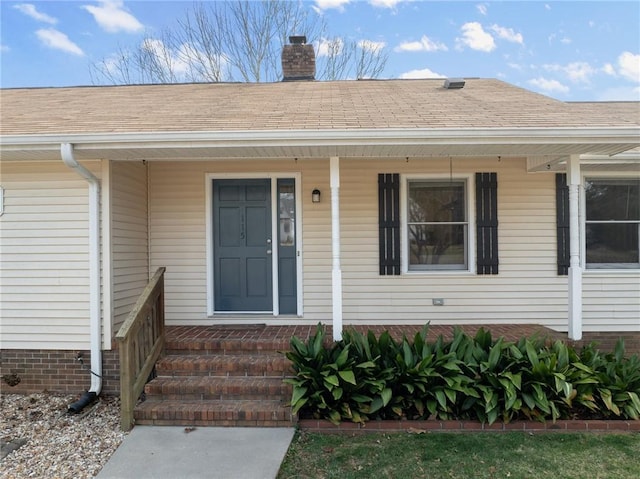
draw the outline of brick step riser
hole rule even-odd
[[[278,354],[284,356],[283,350],[277,349],[271,349],[257,350],[250,347],[243,349],[236,348],[228,349],[210,348],[204,347],[200,349],[191,349],[179,348],[165,349],[165,354],[175,356],[206,355],[237,355],[248,354],[256,356],[274,355]]]
[[[145,401],[134,413],[136,424],[189,426],[189,425],[212,426],[233,426],[242,427],[246,426],[283,427],[291,427],[296,420],[291,414],[290,408],[283,407],[280,402],[270,401],[266,407],[263,401],[243,401],[239,404],[233,401],[226,401],[234,406],[226,406],[215,401],[205,402],[179,402]]]
[[[257,361],[253,358],[243,358],[230,360],[222,356],[202,357],[195,359],[174,356],[161,359],[156,365],[156,375],[161,376],[214,376],[221,377],[232,376],[285,377],[293,374],[289,361],[271,359],[264,361]]]
[[[184,343],[172,342],[165,346],[165,353],[175,355],[206,354],[220,354],[224,355],[241,354],[253,354],[257,355],[270,354],[282,354],[290,349],[289,344],[264,342],[258,343],[251,341],[234,341],[212,342],[208,341],[198,342],[189,341]]]
[[[225,421],[291,421],[289,411],[282,408],[278,410],[256,410],[234,411],[224,411],[201,408],[190,408],[186,407],[178,410],[170,409],[155,409],[151,411],[136,412],[136,419],[158,420],[156,419],[180,421],[178,420]]]
[[[292,421],[266,420],[262,421],[244,420],[180,420],[152,419],[136,418],[134,422],[138,425],[159,426],[187,426],[210,427],[276,427],[280,428],[287,427],[291,427],[296,424]]]
[[[147,395],[147,400],[152,400],[156,401],[160,400],[183,401],[211,401],[234,400],[261,400],[266,397],[271,400],[280,400],[283,404],[290,400],[291,394],[281,393],[283,394],[276,394],[266,393],[261,395],[256,393],[252,393],[216,394],[197,392],[192,393],[178,393],[174,394],[168,393]]]
[[[292,387],[285,383],[266,385],[256,385],[206,386],[196,384],[192,385],[176,385],[175,387],[164,385],[156,385],[152,382],[145,387],[145,393],[148,400],[166,399],[173,400],[262,400],[266,398],[273,400],[279,400],[284,402],[290,400],[292,392]]]
[[[277,378],[281,379],[293,377],[293,373],[290,371],[285,372],[281,371],[266,371],[244,370],[231,371],[217,370],[204,370],[200,371],[186,370],[168,370],[164,368],[160,369],[156,369],[156,377],[182,378],[189,377],[204,377],[221,378],[238,377]]]

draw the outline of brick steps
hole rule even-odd
[[[291,374],[290,363],[280,351],[288,349],[288,338],[256,338],[264,328],[245,328],[223,329],[221,333],[204,328],[190,329],[184,334],[167,337],[164,356],[156,364],[156,377],[145,386],[145,400],[137,405],[134,414],[136,424],[189,426],[284,427],[293,426],[296,420],[287,404],[291,397],[291,386],[284,383],[283,379]],[[220,333],[222,338],[210,337]]]
[[[283,377],[290,373],[290,363],[284,355],[273,352],[255,355],[251,350],[243,354],[209,354],[205,355],[185,354],[174,354],[160,359],[156,365],[157,376],[262,376]]]

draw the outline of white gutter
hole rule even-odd
[[[91,387],[88,393],[95,393],[96,397],[100,394],[102,385],[102,360],[101,337],[101,314],[100,301],[101,289],[100,264],[100,239],[99,218],[100,196],[100,181],[90,171],[76,161],[74,156],[72,143],[61,143],[60,148],[61,158],[66,165],[74,170],[81,176],[86,179],[89,185],[89,247],[90,325],[91,377]]]
[[[10,149],[14,146],[49,146],[67,142],[75,144],[77,149],[105,148],[111,145],[121,147],[140,147],[140,143],[147,147],[169,145],[181,147],[234,146],[240,143],[244,146],[312,145],[333,144],[339,145],[368,144],[420,144],[424,143],[441,144],[481,144],[485,143],[526,144],[570,144],[574,142],[596,144],[632,144],[640,146],[638,138],[640,127],[572,127],[538,128],[525,127],[521,128],[428,128],[332,129],[274,130],[169,131],[137,132],[81,133],[6,135],[0,137],[1,147]]]

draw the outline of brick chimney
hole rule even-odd
[[[289,36],[290,44],[284,45],[282,53],[282,61],[283,81],[290,81],[311,80],[315,80],[315,54],[313,44],[306,44],[306,36]]]

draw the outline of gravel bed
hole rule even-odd
[[[72,415],[67,413],[68,406],[76,400],[76,396],[47,393],[39,393],[28,395],[4,394],[0,395],[0,437],[2,444],[2,457],[0,464],[0,477],[8,479],[31,478],[71,478],[78,479],[95,477],[125,437],[119,426],[119,399],[112,397],[101,397],[78,414]],[[5,453],[18,445],[19,447],[11,452]]]

